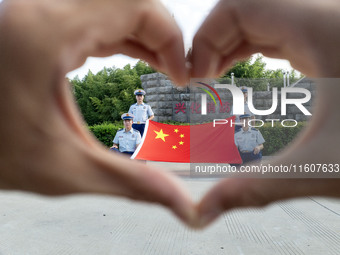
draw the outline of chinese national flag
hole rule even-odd
[[[145,160],[169,162],[194,163],[240,163],[242,162],[237,148],[234,143],[234,127],[230,127],[230,125],[217,125],[213,128],[213,123],[201,124],[199,125],[185,126],[164,124],[153,121],[147,121],[143,138],[141,144],[134,153],[131,158]]]
[[[190,162],[190,126],[181,126],[165,124],[160,123],[153,121],[147,121],[145,128],[144,135],[141,144],[131,158],[139,159],[155,161],[174,162]]]

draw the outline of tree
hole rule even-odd
[[[266,70],[266,64],[263,60],[263,56],[257,56],[254,62],[252,57],[246,60],[238,62],[227,72],[218,80],[221,83],[231,83],[231,74],[234,73],[234,79],[237,86],[244,86],[251,87],[255,90],[266,90],[268,83],[272,87],[283,87],[283,76],[284,70],[280,69],[274,70]],[[295,70],[292,70],[289,75],[290,81],[293,82],[297,80],[298,78]]]
[[[75,97],[86,122],[89,125],[99,124],[105,122],[114,122],[120,119],[121,114],[128,111],[130,105],[135,102],[134,90],[141,87],[140,75],[156,72],[152,68],[140,60],[132,69],[130,65],[126,65],[123,69],[111,68],[106,68],[94,75],[91,71],[81,80],[77,77],[71,81],[74,88]]]

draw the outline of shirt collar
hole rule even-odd
[[[130,129],[130,131],[126,131],[125,127],[124,130],[125,133],[130,133],[128,132],[133,133],[133,128]]]
[[[250,132],[251,128],[249,126],[247,131],[245,131],[242,127],[241,130],[242,128],[242,133],[245,133]]]

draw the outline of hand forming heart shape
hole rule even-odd
[[[4,189],[18,189],[52,195],[86,192],[116,195],[163,204],[169,208],[186,223],[194,227],[204,227],[225,210],[235,207],[260,206],[279,199],[310,195],[340,196],[340,179],[286,179],[230,179],[222,181],[209,191],[198,205],[194,204],[178,180],[172,175],[114,155],[103,148],[87,131],[76,107],[68,86],[64,80],[65,74],[82,64],[88,56],[107,56],[118,53],[144,59],[157,69],[166,73],[178,84],[186,84],[190,76],[199,77],[215,77],[228,67],[235,60],[259,51],[270,57],[286,58],[299,70],[307,75],[315,77],[337,77],[340,73],[340,52],[338,48],[340,37],[335,33],[340,27],[340,3],[335,0],[319,1],[271,0],[221,0],[210,14],[195,36],[191,56],[192,70],[186,69],[182,36],[174,20],[157,0],[77,0],[73,1],[5,0],[0,5],[0,84],[3,97],[0,103],[2,122],[0,129],[0,187]],[[298,140],[281,154],[272,164],[328,163],[337,161],[340,138],[338,134],[340,119],[337,109],[339,102],[340,88],[332,85],[337,80],[328,80],[322,87],[310,126]]]

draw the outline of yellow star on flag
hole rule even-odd
[[[175,129],[174,132],[177,133],[180,131],[177,129]]]
[[[177,146],[175,145],[171,147],[174,149],[177,149]]]
[[[179,145],[183,145],[184,143],[185,142],[181,141],[180,140]]]
[[[184,138],[184,134],[182,134],[181,133],[180,138]]]
[[[169,136],[169,134],[164,134],[162,129],[158,132],[154,130],[154,132],[158,135],[154,138],[157,139],[162,139],[165,143],[165,137]]]

